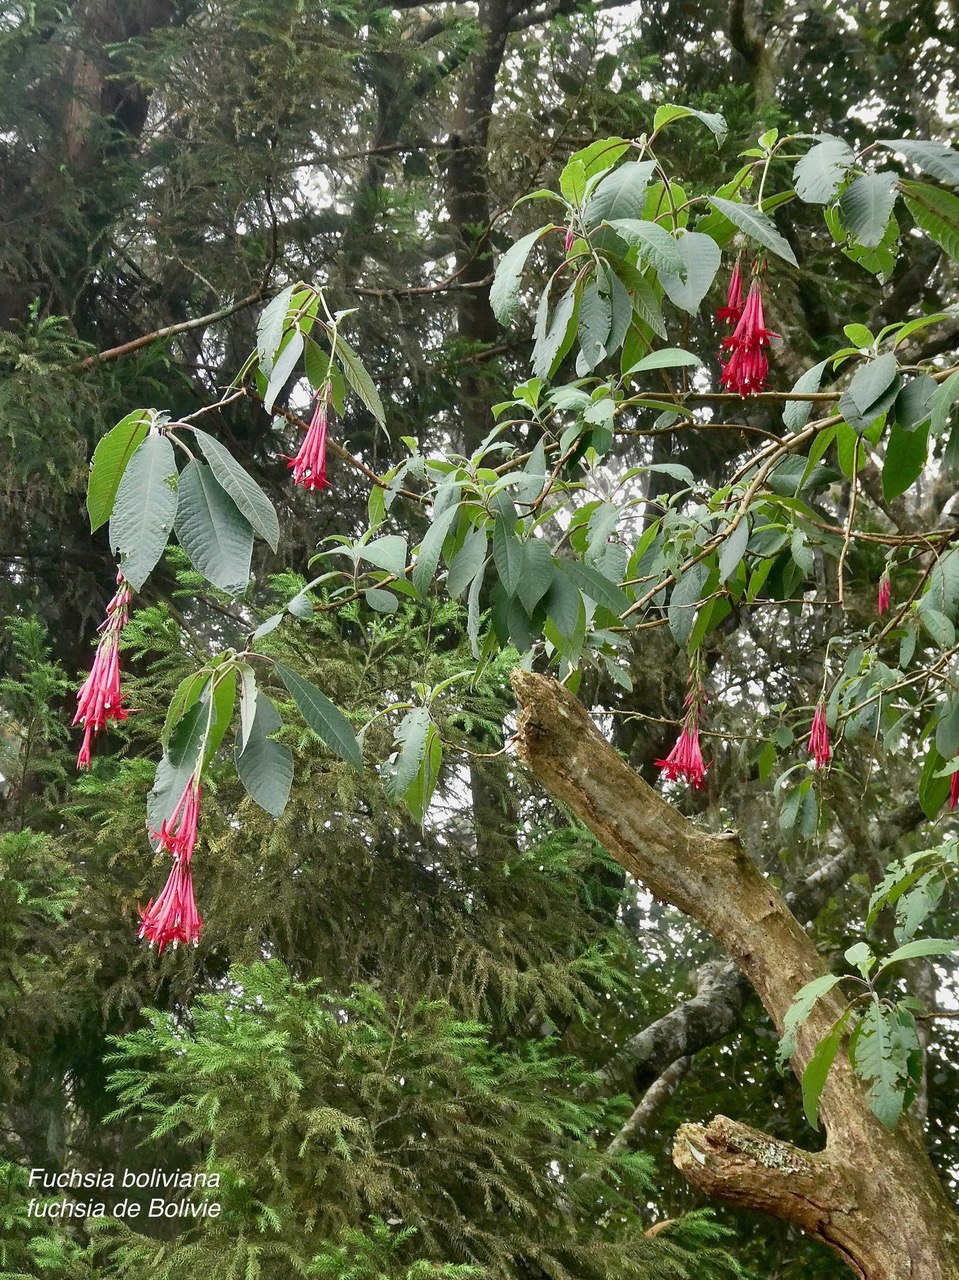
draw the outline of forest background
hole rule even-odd
[[[835,1276],[834,1253],[781,1221],[725,1207],[695,1191],[669,1161],[676,1128],[726,1113],[780,1140],[814,1146],[798,1083],[775,1069],[777,1030],[738,968],[690,917],[642,891],[569,809],[546,795],[504,745],[517,727],[508,677],[524,646],[491,654],[480,679],[429,701],[444,754],[427,811],[337,759],[276,689],[296,767],[289,802],[276,819],[247,798],[226,755],[207,769],[195,884],[205,928],[199,946],[153,951],[137,940],[138,912],[163,881],[143,823],[166,714],[178,682],[302,591],[316,548],[368,528],[371,484],[409,455],[472,454],[530,372],[532,293],[513,326],[500,323],[489,299],[496,259],[544,218],[521,196],[557,186],[567,160],[598,138],[648,135],[664,102],[725,118],[724,137],[690,120],[663,134],[658,154],[692,189],[718,185],[767,132],[841,135],[858,153],[879,139],[952,137],[959,19],[951,3],[587,3],[481,0],[477,6],[77,0],[0,7],[0,421],[6,462],[0,482],[0,1068],[0,1271],[4,1276],[427,1277]],[[805,741],[832,645],[873,623],[887,544],[852,545],[842,609],[787,607],[793,577],[760,609],[700,638],[708,688],[706,789],[668,794],[705,831],[735,829],[834,967],[865,936],[869,896],[889,861],[943,840],[929,790],[944,804],[949,780],[918,782],[926,747],[919,722],[888,750],[864,721],[826,773],[807,768]],[[121,649],[131,716],[98,744],[90,774],[76,776],[75,696],[117,575],[105,532],[91,535],[84,499],[95,445],[134,408],[152,405],[181,420],[216,401],[257,344],[257,321],[271,297],[297,280],[322,284],[385,407],[348,393],[331,425],[328,490],[294,488],[284,458],[298,450],[311,396],[295,383],[268,414],[256,394],[236,396],[204,422],[275,502],[283,537],[277,550],[257,541],[248,593],[217,592],[172,549],[136,597]],[[842,330],[942,314],[909,348],[913,365],[945,359],[957,346],[956,267],[940,240],[901,233],[909,251],[878,276],[824,238],[819,211],[797,205],[778,223],[797,265],[771,262],[765,283],[773,385],[784,389],[850,340]],[[268,638],[270,656],[306,675],[360,726],[474,667],[467,609],[443,596],[361,599],[333,609],[320,589]],[[585,666],[577,691],[618,751],[652,785],[681,728],[689,668],[673,627],[628,632],[612,659]],[[54,1222],[29,1213],[28,1169],[217,1169],[224,1214],[213,1223]],[[657,466],[655,494],[718,488],[744,437],[704,429],[615,437],[599,492],[632,465]],[[922,1065],[912,1111],[943,1186],[955,1193],[959,1045],[948,1018],[921,1024]],[[948,522],[955,462],[934,449],[927,469],[893,498],[868,468],[851,487],[866,526],[907,539]],[[718,386],[724,274],[691,314],[666,309],[671,328]],[[900,987],[936,1009],[950,1007],[949,961],[917,957],[903,970]],[[727,418],[757,433],[782,427],[781,407],[761,399],[730,409]],[[925,902],[927,933],[955,936],[955,913],[935,882]],[[364,735],[377,761],[395,746],[388,717]],[[829,586],[835,573],[801,543],[794,559]],[[528,270],[543,281],[559,261],[559,239]],[[414,504],[401,518],[414,546],[428,528]],[[837,471],[833,515],[845,521],[851,501]]]

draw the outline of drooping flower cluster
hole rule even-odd
[[[121,706],[122,697],[118,654],[120,634],[128,620],[132,589],[118,572],[116,593],[107,606],[105,619],[99,629],[101,636],[90,673],[78,693],[78,707],[72,725],[83,723],[84,737],[77,759],[77,768],[89,768],[91,761],[90,747],[93,737],[102,729],[106,729],[109,721],[123,721],[129,713]]]
[[[887,569],[881,576],[878,588],[877,601],[877,612],[880,617],[886,613],[890,607],[891,595],[891,583],[889,573]]]
[[[316,392],[314,409],[307,433],[295,458],[288,462],[293,471],[294,485],[301,485],[310,490],[329,488],[326,476],[326,454],[329,405],[332,391],[331,385],[328,381]]]
[[[140,908],[141,924],[138,937],[148,939],[151,945],[156,945],[159,955],[171,942],[176,946],[179,942],[197,944],[202,924],[195,902],[191,868],[192,853],[196,844],[201,792],[195,772],[190,778],[171,815],[162,822],[160,831],[154,834],[159,841],[157,853],[165,849],[173,855],[173,866],[166,883],[158,898],[150,901],[145,909]]]
[[[655,761],[656,767],[660,769],[662,777],[668,781],[684,780],[696,789],[705,789],[705,777],[709,766],[704,761],[700,744],[700,734],[699,725],[705,696],[698,678],[694,677],[692,687],[684,702],[686,710],[683,727],[675,745],[665,759]]]
[[[768,360],[766,352],[771,340],[780,336],[766,328],[763,310],[761,285],[758,278],[754,278],[732,335],[722,340],[721,348],[731,354],[723,367],[720,381],[726,390],[745,396],[763,390],[768,374]],[[737,306],[731,281],[728,306],[719,313],[731,319]]]
[[[813,758],[813,762],[816,769],[820,769],[826,766],[832,757],[826,714],[825,704],[821,698],[817,705],[812,722],[808,746],[808,752]]]

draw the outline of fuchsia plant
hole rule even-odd
[[[572,158],[561,180],[563,218],[524,236],[501,258],[489,300],[504,325],[515,312],[527,257],[549,230],[562,230],[564,251],[539,302],[532,354],[533,378],[495,413],[512,412],[472,458],[412,456],[381,476],[339,446],[336,453],[371,485],[369,530],[320,553],[321,575],[241,646],[217,655],[175,694],[164,733],[164,757],[151,802],[151,832],[175,860],[168,887],[143,913],[142,935],[158,943],[196,939],[200,927],[189,882],[203,774],[240,703],[236,766],[253,799],[278,814],[289,791],[288,756],[250,709],[269,702],[262,680],[279,676],[310,727],[348,764],[362,766],[355,728],[321,691],[258,652],[258,637],[286,618],[306,615],[314,588],[334,610],[344,601],[389,615],[404,596],[416,606],[443,572],[452,595],[466,602],[469,641],[480,664],[508,644],[567,675],[588,665],[617,668],[619,635],[642,618],[642,626],[666,625],[691,661],[730,610],[751,608],[763,592],[813,599],[816,565],[834,566],[841,596],[849,562],[799,490],[771,484],[778,468],[815,451],[815,461],[832,456],[855,493],[863,440],[876,451],[915,378],[895,357],[900,331],[917,332],[927,320],[887,326],[871,345],[839,351],[832,360],[835,391],[820,391],[828,361],[807,372],[794,392],[779,391],[789,424],[746,455],[725,489],[694,503],[679,493],[664,511],[640,496],[645,533],[634,549],[614,502],[604,519],[588,494],[590,468],[603,464],[621,424],[629,424],[637,439],[702,425],[700,402],[729,400],[685,379],[701,357],[668,344],[668,327],[698,311],[728,249],[733,265],[717,319],[732,326],[712,371],[712,386],[747,397],[769,387],[772,332],[766,325],[762,293],[772,257],[794,272],[799,264],[762,198],[773,160],[802,141],[767,137],[732,187],[676,204],[670,177],[651,150],[658,130],[690,113],[671,107],[645,140],[605,139]],[[90,508],[95,528],[109,520],[111,544],[120,556],[120,576],[74,722],[85,728],[78,764],[89,767],[92,737],[125,715],[117,650],[132,596],[152,570],[172,529],[198,571],[231,595],[247,589],[254,536],[277,546],[280,526],[270,500],[216,439],[188,420],[174,423],[154,409],[130,413],[98,447],[90,476]],[[386,415],[371,379],[342,333],[346,313],[331,313],[322,290],[299,282],[278,293],[261,317],[256,346],[229,395],[253,395],[271,411],[304,352],[313,389],[312,413],[290,467],[295,485],[311,491],[326,489],[329,414],[351,391],[380,424]],[[389,790],[421,819],[438,778],[444,748],[423,696],[397,724],[395,762],[385,770]],[[796,168],[797,193],[840,219],[860,205],[839,193],[880,180],[851,151],[839,153],[833,142],[814,142]],[[674,748],[657,764],[664,778],[703,790],[708,769],[699,743],[705,694],[697,676]],[[816,707],[807,749],[818,771],[833,758],[824,703],[843,721],[847,709],[873,696],[869,664],[847,671]],[[948,640],[942,609],[911,601],[888,620]],[[397,494],[426,514],[427,530],[414,552],[396,531]],[[922,785],[923,804],[933,813],[955,790],[934,758]],[[934,238],[938,233],[917,204],[922,188],[886,170],[890,187]],[[945,422],[959,389],[935,364],[922,375],[937,387],[939,421]],[[881,479],[888,493],[902,492],[915,476],[901,474],[903,451],[888,450]],[[855,219],[843,228],[844,250],[877,230]],[[878,612],[893,614],[888,571],[879,579]],[[551,387],[575,349],[575,383]],[[553,504],[570,513],[568,530],[549,523]],[[921,166],[927,155],[902,141],[894,145]],[[524,455],[507,428],[522,425]],[[946,561],[957,553],[945,542],[936,553]],[[719,117],[703,117],[721,138]],[[128,459],[118,479],[113,458]]]

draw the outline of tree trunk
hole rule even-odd
[[[720,1115],[707,1125],[683,1125],[676,1135],[673,1160],[692,1186],[742,1207],[762,1210],[792,1224],[831,1248],[861,1280],[959,1280],[959,1218],[945,1195],[912,1120],[906,1119],[891,1133],[870,1112],[863,1086],[841,1054],[824,1088],[819,1112],[827,1137],[824,1151],[808,1152]],[[600,735],[584,708],[562,685],[518,669],[511,680],[522,709],[517,738],[519,757],[554,796],[570,807],[632,876],[708,928],[748,977],[778,1030],[798,988],[826,971],[819,955],[778,891],[766,881],[733,833],[715,837],[694,826],[647,785]],[[841,997],[832,992],[819,1001],[800,1032],[792,1067],[799,1076],[819,1041],[842,1011]]]

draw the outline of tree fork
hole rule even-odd
[[[738,1205],[768,1212],[830,1246],[860,1280],[959,1280],[959,1218],[945,1195],[912,1121],[907,1118],[891,1133],[871,1114],[863,1086],[841,1054],[824,1087],[819,1112],[828,1138],[823,1152],[806,1152],[720,1116],[705,1126],[684,1125],[676,1136],[673,1161],[694,1187]],[[522,710],[516,739],[519,758],[555,798],[568,805],[630,874],[706,927],[749,978],[778,1030],[797,990],[826,971],[822,960],[779,892],[765,880],[734,834],[715,836],[696,827],[645,783],[598,732],[584,707],[562,685],[542,676],[516,669],[510,678]],[[844,1007],[838,995],[828,992],[800,1030],[791,1068],[800,1076],[818,1042]]]

